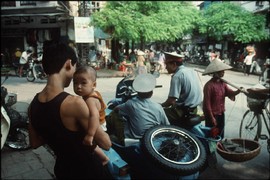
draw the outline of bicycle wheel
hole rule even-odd
[[[261,133],[262,126],[261,117],[259,113],[256,113],[252,111],[248,110],[247,110],[243,117],[243,118],[240,125],[239,134],[240,138],[256,140],[257,142]]]
[[[27,73],[27,77],[26,75],[27,81],[32,82],[35,80],[34,74],[33,74],[32,70],[29,70]]]

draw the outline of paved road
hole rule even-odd
[[[53,179],[54,177],[53,173],[54,157],[46,148],[41,147],[35,150],[21,151],[15,151],[5,148],[1,149],[1,179]],[[238,163],[225,160],[217,154],[218,164],[215,168],[208,168],[200,175],[199,179],[269,179],[269,154],[266,150],[266,141],[260,141],[261,147],[261,151],[259,155],[253,159],[242,163]],[[226,119],[225,138],[238,138],[238,130],[241,118],[247,108],[246,107],[246,96],[240,93],[235,102],[227,100],[226,103]],[[45,81],[37,81],[33,83],[27,82],[25,78],[10,77],[5,84],[5,85],[9,91],[18,93],[18,101],[23,101],[30,102],[36,92],[40,91],[45,86]],[[122,79],[118,77],[110,78],[103,78],[109,76],[108,74],[98,71],[99,79],[98,77],[97,88],[102,94],[106,103],[115,96],[115,90],[116,84]],[[242,73],[231,71],[226,71],[224,78],[235,84],[247,88],[257,84],[258,80],[258,76],[252,75],[248,77],[243,75]],[[157,83],[164,87],[155,89],[153,99],[158,102],[163,102],[166,98],[168,91],[170,79],[170,75],[163,74],[157,79]],[[206,81],[210,79],[210,76],[202,76],[198,73],[201,83],[202,88]],[[73,94],[72,85],[65,90]],[[112,71],[114,77],[123,75],[118,73]]]

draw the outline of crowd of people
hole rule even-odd
[[[204,86],[202,91],[198,77],[193,68],[186,67],[183,61],[184,56],[176,52],[169,52],[159,51],[157,54],[152,50],[145,52],[139,50],[134,54],[133,65],[142,69],[135,77],[132,86],[138,95],[124,103],[117,106],[109,116],[105,117],[105,111],[106,105],[103,101],[102,96],[99,92],[94,89],[97,87],[97,79],[96,70],[91,67],[78,65],[78,56],[72,47],[64,40],[56,43],[52,41],[46,43],[43,49],[42,65],[48,78],[45,87],[34,96],[29,108],[30,126],[29,124],[30,142],[32,147],[37,148],[45,144],[49,145],[56,156],[54,172],[57,179],[76,178],[110,178],[106,168],[109,158],[104,154],[102,150],[110,150],[113,140],[125,146],[124,139],[127,138],[140,139],[149,128],[159,125],[173,125],[182,126],[188,114],[197,114],[197,108],[202,104],[203,112],[205,116],[205,125],[211,128],[211,136],[215,136],[219,135],[224,138],[225,116],[225,102],[226,96],[233,101],[242,89],[232,90],[222,79],[226,70],[233,68],[220,60],[217,55],[213,53],[213,58],[210,63],[206,68],[203,75],[212,75],[212,77]],[[154,92],[156,85],[156,78],[148,72],[146,62],[155,61],[160,62],[160,67],[171,75],[170,86],[166,100],[162,103],[155,102],[151,98]],[[264,64],[268,69],[264,75],[265,85],[268,91],[255,89],[248,89],[249,92],[256,93],[269,93],[269,61]],[[73,78],[74,95],[66,92],[65,88],[69,86]],[[32,53],[26,51],[23,56],[28,57]]]

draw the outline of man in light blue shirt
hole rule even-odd
[[[150,99],[153,94],[153,90],[156,85],[156,78],[151,74],[141,74],[136,77],[133,82],[133,86],[134,90],[138,92],[138,96],[134,98],[130,99],[125,103],[117,106],[114,111],[118,111],[119,115],[124,117],[123,125],[124,127],[124,138],[129,138],[138,139],[142,138],[146,130],[154,126],[159,125],[170,125],[164,110],[161,105],[155,102]],[[123,141],[122,137],[118,137],[119,141]],[[107,125],[111,123],[107,121]],[[115,121],[115,119],[111,121]]]
[[[166,61],[165,59],[166,68],[169,74],[173,74],[171,80],[170,84],[170,88],[167,100],[161,104],[162,105],[171,124],[176,125],[180,125],[182,121],[184,116],[190,113],[197,113],[197,107],[202,101],[202,90],[199,83],[199,80],[194,70],[189,68],[185,67],[182,62],[183,55],[172,53],[165,52]]]

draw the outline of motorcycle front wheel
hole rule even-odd
[[[10,148],[16,150],[25,150],[30,149],[31,145],[30,144],[29,136],[28,125],[24,125],[20,124],[22,125],[16,125],[10,132],[7,138],[5,145]]]
[[[206,151],[203,145],[197,137],[191,133],[184,129],[176,126],[170,125],[158,125],[148,130],[144,135],[142,139],[142,149],[149,158],[156,164],[161,168],[166,170],[171,173],[175,174],[184,175],[190,175],[195,173],[202,169],[206,162]]]
[[[35,79],[34,75],[32,70],[28,70],[30,71],[27,71],[27,76],[26,77],[29,82],[33,82]]]

